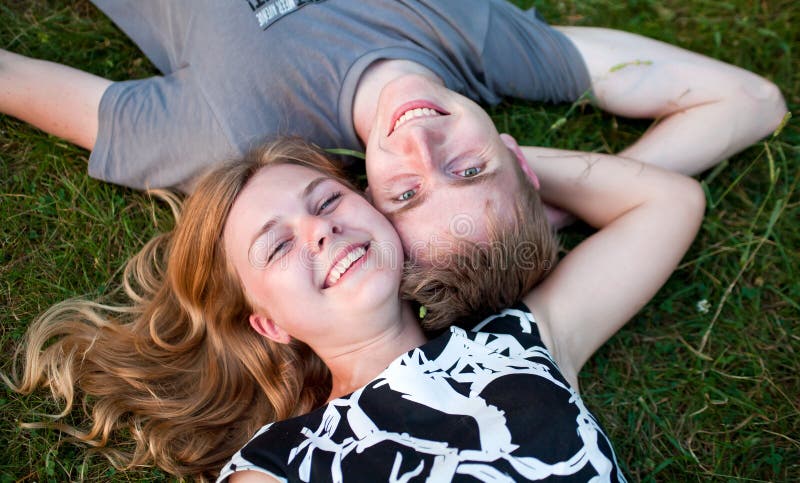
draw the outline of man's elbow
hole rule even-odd
[[[773,133],[781,124],[788,110],[785,100],[778,87],[773,82],[759,77],[757,81],[750,82],[743,87],[745,98],[748,104],[745,108],[750,112],[742,113],[749,117],[754,123],[753,128],[758,139],[760,139]]]
[[[705,192],[699,182],[693,178],[686,178],[682,200],[685,207],[687,220],[693,222],[698,229],[705,214],[706,204],[706,197]]]

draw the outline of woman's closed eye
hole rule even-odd
[[[282,241],[275,246],[271,252],[266,262],[269,263],[278,256],[285,251],[290,248],[292,240],[288,239],[283,241]]]
[[[342,196],[342,192],[338,191],[333,193],[329,196],[321,203],[317,209],[316,215],[318,215],[329,212],[336,208],[337,205]]]

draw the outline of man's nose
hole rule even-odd
[[[430,169],[435,166],[436,154],[441,143],[441,136],[436,132],[420,126],[409,126],[405,137],[404,150],[406,154],[412,158],[414,162],[427,169]]]

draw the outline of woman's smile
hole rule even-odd
[[[338,283],[346,275],[350,273],[367,261],[367,255],[370,244],[366,243],[349,247],[341,252],[337,257],[325,280],[323,289],[329,288]]]

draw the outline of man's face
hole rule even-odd
[[[408,74],[389,83],[381,90],[375,121],[367,141],[366,164],[370,193],[374,205],[391,220],[400,235],[406,255],[418,261],[435,262],[437,255],[453,251],[453,238],[484,242],[487,238],[488,213],[492,211],[501,217],[510,219],[514,196],[519,186],[511,154],[500,138],[490,118],[480,106],[425,76]]]

